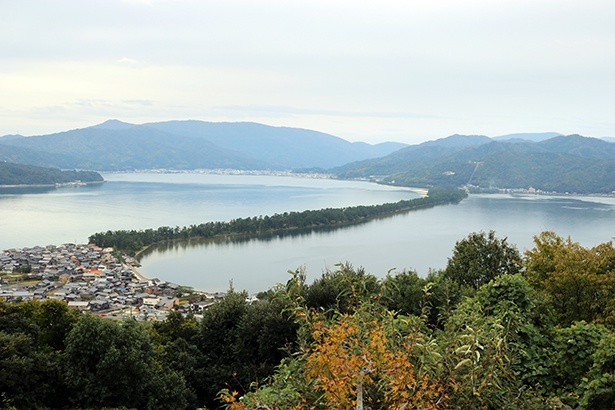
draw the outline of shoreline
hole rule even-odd
[[[76,181],[64,183],[44,184],[16,184],[10,185],[4,184],[0,185],[0,188],[48,188],[71,187],[76,187],[89,185],[100,184],[107,182],[108,181],[104,180],[100,181],[78,182]]]
[[[123,265],[125,268],[130,269],[137,278],[137,279],[145,281],[149,281],[153,279],[149,278],[146,277],[138,271],[136,267],[128,263],[124,262]]]

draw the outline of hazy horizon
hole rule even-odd
[[[91,124],[80,128],[68,129],[42,134],[25,135],[21,134],[10,134],[0,135],[0,138],[8,136],[14,136],[18,135],[24,137],[34,137],[54,134],[71,131],[79,129],[94,127],[101,125],[108,122],[119,122],[131,125],[146,125],[149,123],[165,122],[163,121],[155,121],[144,123],[134,123],[113,118],[96,124]],[[539,132],[520,132],[498,135],[486,135],[487,137],[496,138],[528,134],[541,134],[558,133],[555,131],[543,131]],[[212,121],[188,119],[184,120],[180,119],[167,121],[200,121],[216,123],[233,123],[235,122],[223,121]],[[348,140],[352,142],[365,142],[371,144],[375,144],[392,142],[395,143],[401,143],[404,141],[396,141],[392,140],[371,142],[365,141],[356,141]],[[411,145],[448,137],[455,134],[451,134],[438,137],[428,140],[419,141],[407,144]],[[239,122],[260,124],[278,128],[283,128],[288,126],[281,126],[273,124],[266,124],[249,121],[237,121]],[[308,129],[317,132],[324,132],[319,130],[302,127],[291,127],[289,128]],[[474,133],[475,134],[463,134],[466,135],[483,135]],[[340,135],[329,134],[338,137]],[[563,136],[568,134],[559,133]],[[589,138],[593,136],[585,136]]]
[[[179,1],[151,0],[59,1],[26,0],[18,2],[0,2],[0,13],[6,18],[0,29],[0,86],[3,96],[0,106],[0,134],[42,135],[91,126],[112,118],[131,123],[192,119],[216,122],[250,122],[315,130],[348,140],[375,143],[393,141],[413,144],[457,134],[497,136],[515,133],[556,132],[596,137],[615,137],[615,75],[615,3],[607,0],[576,1],[534,0],[499,1],[475,0],[461,2],[450,0],[325,2],[321,0],[286,2],[277,0]]]

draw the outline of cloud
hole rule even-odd
[[[120,101],[124,104],[130,105],[145,106],[152,106],[154,105],[153,101],[149,100],[122,100],[124,101]]]
[[[290,115],[311,115],[354,118],[389,118],[412,119],[435,119],[443,117],[422,113],[383,111],[351,111],[311,108],[301,108],[286,106],[262,105],[228,105],[226,106],[219,106],[213,107],[217,110],[222,111],[240,112],[249,115],[250,113],[257,114],[271,114],[278,116],[283,114]]]
[[[118,63],[122,65],[133,67],[137,66],[138,65],[138,61],[137,60],[125,57],[115,61]]]

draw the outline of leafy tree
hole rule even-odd
[[[297,327],[292,318],[292,313],[284,297],[277,293],[266,299],[250,303],[246,301],[247,293],[230,290],[225,298],[209,308],[204,312],[197,344],[202,356],[200,366],[203,370],[196,389],[199,398],[208,406],[214,406],[220,390],[226,387],[242,392],[247,392],[251,384],[270,376],[282,359],[288,355],[296,339]]]
[[[84,317],[76,324],[67,337],[66,346],[65,376],[72,393],[69,398],[76,407],[114,407],[125,406],[143,409],[182,409],[186,407],[188,394],[183,378],[177,373],[168,368],[163,367],[158,360],[151,338],[142,326],[132,320],[120,323],[89,315]]]
[[[235,390],[224,389],[220,392],[219,399],[227,410],[249,410],[256,409],[303,410],[309,408],[317,408],[307,403],[315,403],[320,395],[316,390],[313,382],[307,380],[304,369],[305,361],[301,355],[284,359],[276,369],[276,372],[256,389],[238,398],[239,392]]]
[[[427,282],[424,278],[420,278],[415,271],[404,271],[394,275],[388,274],[382,284],[382,300],[385,306],[390,310],[398,312],[404,315],[413,315],[420,316],[424,303],[424,288]]]
[[[579,403],[581,408],[601,410],[611,410],[615,401],[615,335],[611,333],[603,336],[592,356],[593,364],[586,377],[582,378],[580,393],[581,398]]]
[[[25,306],[30,305],[31,320],[38,328],[38,335],[39,343],[55,351],[64,351],[65,347],[65,340],[68,334],[80,318],[81,314],[77,311],[69,309],[65,302],[53,300],[46,300],[42,302],[28,302]]]
[[[480,288],[477,292],[475,298],[485,315],[499,317],[506,321],[509,330],[508,339],[510,351],[511,366],[525,385],[545,393],[552,390],[557,382],[553,379],[552,368],[555,360],[552,345],[554,323],[552,313],[524,277],[520,274],[500,276]]]
[[[60,369],[60,359],[57,354],[38,349],[35,338],[30,335],[20,332],[9,333],[5,331],[0,331],[0,390],[2,394],[4,403],[22,409],[42,409],[63,404],[61,394],[63,392],[59,369]]]
[[[65,337],[79,317],[78,313],[68,310],[66,303],[55,301],[33,301],[16,304],[0,303],[0,356],[0,375],[0,391],[5,394],[5,399],[19,408],[56,408],[64,404],[67,390],[61,372],[62,357]]]
[[[158,343],[158,350],[161,362],[182,376],[188,388],[186,398],[189,408],[195,408],[202,404],[197,396],[197,391],[207,370],[202,367],[203,355],[198,347],[199,323],[193,314],[184,315],[176,311],[172,311],[163,322],[153,322],[151,330],[154,338]]]
[[[527,284],[519,275],[509,276],[497,278],[480,288],[476,296],[462,301],[445,324],[443,331],[438,333],[438,343],[442,360],[442,364],[438,372],[441,383],[445,386],[449,405],[453,408],[467,408],[538,409],[545,407],[539,391],[524,382],[522,371],[534,365],[527,356],[527,352],[532,346],[534,337],[541,334],[527,318],[534,304],[530,297],[522,293],[529,288]]]
[[[242,361],[252,369],[252,377],[256,380],[273,373],[280,361],[296,348],[297,326],[292,317],[292,310],[285,299],[280,294],[275,294],[270,298],[252,303],[241,318],[237,328],[238,336],[236,355],[238,360]]]
[[[283,362],[269,383],[237,400],[237,392],[228,389],[222,392],[222,398],[228,408],[234,410],[255,408],[296,409],[310,408],[323,409],[334,408],[339,409],[388,408],[392,409],[411,408],[435,409],[444,407],[441,385],[424,370],[423,364],[427,362],[434,363],[424,336],[414,322],[386,311],[380,304],[359,297],[359,301],[350,313],[336,313],[332,318],[318,310],[297,306],[297,319],[309,332],[309,337],[302,340],[302,347],[294,357]]]
[[[527,268],[526,276],[534,287],[547,295],[557,315],[558,323],[566,327],[576,321],[598,322],[603,323],[612,328],[615,326],[615,249],[612,242],[601,244],[592,248],[583,247],[569,238],[565,240],[552,232],[544,232],[534,238],[535,247],[526,252],[525,264]]]
[[[448,261],[445,271],[446,276],[463,286],[467,286],[473,289],[477,289],[482,285],[487,283],[492,279],[503,274],[513,274],[521,272],[521,257],[516,247],[507,243],[507,239],[498,239],[493,231],[488,232],[472,233],[467,237],[457,242],[454,248],[452,257]]]
[[[314,380],[317,387],[323,391],[323,400],[326,407],[339,409],[355,407],[362,410],[365,406],[396,409],[401,408],[413,408],[434,409],[439,408],[438,404],[443,398],[442,388],[438,382],[432,379],[426,374],[421,374],[411,355],[415,349],[416,335],[404,337],[397,331],[393,316],[384,312],[381,308],[363,304],[352,314],[344,314],[331,321],[319,320],[312,324],[312,335],[315,341],[306,358],[306,372],[308,380]]]
[[[474,290],[466,286],[462,286],[457,282],[447,276],[443,270],[431,270],[425,280],[424,297],[425,301],[424,312],[426,315],[427,324],[434,328],[442,328],[458,304],[465,297],[473,296]]]
[[[337,265],[337,269],[333,271],[328,270],[324,273],[310,285],[305,293],[305,302],[308,307],[341,312],[350,312],[357,304],[360,297],[374,297],[380,294],[380,285],[376,277],[365,272],[363,268],[356,269],[349,263]]]
[[[552,372],[555,383],[553,387],[554,393],[560,397],[564,403],[574,407],[578,407],[582,388],[582,383],[594,365],[595,360],[597,363],[594,372],[599,369],[608,370],[608,361],[600,363],[595,356],[602,342],[607,340],[612,342],[613,336],[604,326],[596,324],[589,324],[585,322],[578,322],[568,327],[555,329],[553,341],[553,357]],[[603,350],[600,354],[608,353],[610,346],[602,343]],[[593,374],[594,380],[602,378],[603,374]],[[607,366],[602,367],[605,363]]]
[[[226,296],[220,301],[206,310],[201,321],[197,345],[202,355],[202,362],[198,365],[204,370],[196,388],[198,396],[207,407],[215,405],[215,398],[220,390],[228,385],[233,386],[234,389],[241,390],[251,382],[251,371],[237,358],[236,354],[240,340],[238,327],[249,306],[246,301],[247,293],[237,293],[231,288]]]
[[[190,314],[185,316],[181,313],[177,311],[171,311],[163,322],[154,322],[152,326],[153,333],[158,340],[162,343],[174,341],[178,339],[182,339],[188,341],[192,341],[198,334],[199,329],[198,328],[199,324],[194,315]]]

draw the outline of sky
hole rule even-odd
[[[525,132],[556,132],[597,137],[615,136],[615,1],[611,0],[308,0],[196,0],[192,1],[138,0],[0,0],[0,134],[39,135],[87,127],[112,118],[137,124],[170,120],[244,121],[317,130],[349,140],[372,143],[395,141],[413,144],[458,133],[494,136]]]

